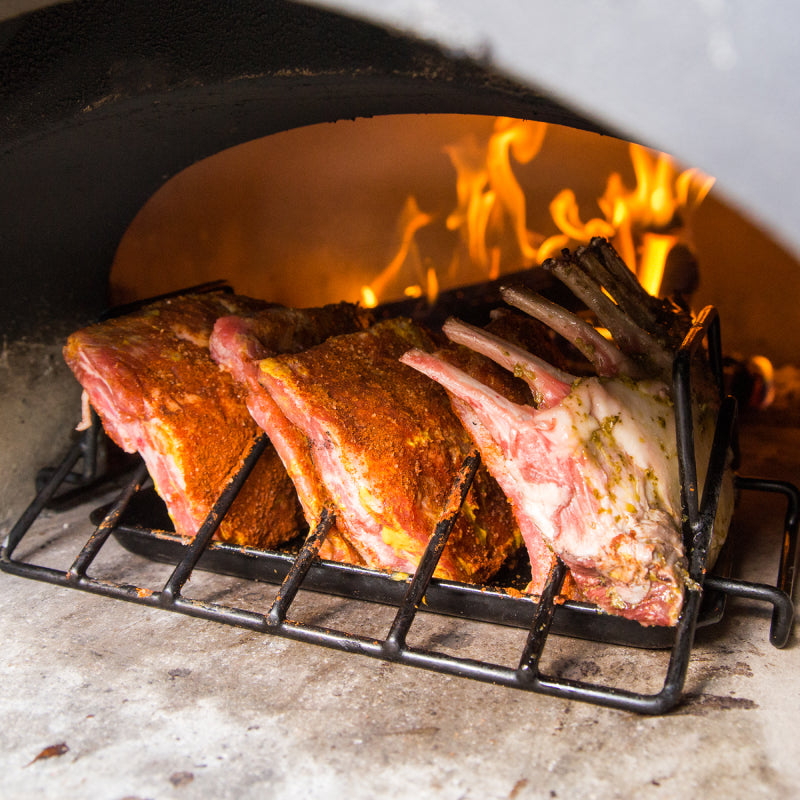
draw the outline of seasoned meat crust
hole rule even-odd
[[[297,353],[321,343],[330,337],[365,329],[373,322],[372,314],[356,305],[344,302],[316,308],[298,309],[275,305],[250,312],[221,317],[216,320],[210,339],[211,357],[220,365],[232,373],[237,380],[247,383],[249,378],[257,372],[255,362],[269,356],[286,353]]]
[[[308,520],[317,520],[325,502],[324,487],[317,481],[305,438],[281,416],[269,394],[258,382],[259,361],[268,356],[286,352],[296,352],[321,343],[330,336],[348,333],[367,328],[373,321],[371,313],[352,304],[340,303],[319,308],[295,309],[278,306],[256,311],[251,314],[222,317],[216,321],[210,340],[211,357],[232,375],[246,393],[246,404],[255,421],[270,433],[272,443],[289,471]],[[319,552],[321,558],[342,562],[361,564],[363,560],[334,523]]]
[[[269,305],[257,300],[218,293],[176,298],[159,302],[128,315],[90,326],[71,335],[64,350],[65,359],[77,377],[109,436],[127,452],[139,452],[145,461],[159,495],[164,499],[178,534],[193,536],[261,433],[246,409],[243,391],[228,373],[219,369],[209,356],[209,339],[215,320],[222,315],[251,312]],[[273,448],[267,448],[221,525],[217,535],[230,542],[259,547],[271,546],[295,536],[302,524],[294,488]]]
[[[376,568],[413,572],[432,533],[456,474],[472,443],[451,408],[446,392],[397,360],[410,347],[432,349],[435,345],[423,330],[406,319],[392,319],[361,332],[333,338],[302,353],[261,360],[259,380],[273,400],[273,413],[261,422],[269,434],[285,432],[287,427],[305,442],[303,463],[287,463],[288,472],[320,488],[316,500],[334,507],[339,527],[367,564]],[[437,576],[464,581],[482,581],[491,576],[519,543],[516,525],[504,495],[486,471],[480,470],[437,569]],[[305,511],[318,514],[318,505]]]

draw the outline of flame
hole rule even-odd
[[[406,201],[398,225],[400,236],[400,246],[395,256],[387,266],[369,285],[361,287],[361,300],[365,307],[370,308],[377,306],[378,302],[386,296],[387,287],[392,280],[397,277],[412,253],[418,263],[419,260],[415,243],[415,235],[419,229],[431,223],[436,216],[421,211],[414,196],[409,196]],[[414,288],[406,287],[405,293],[409,294],[409,288],[413,297]]]
[[[642,247],[638,266],[636,270],[638,279],[645,290],[652,295],[657,295],[660,287],[668,255],[677,240],[675,236],[650,233],[643,235]]]
[[[482,148],[472,136],[445,148],[456,171],[457,206],[446,219],[447,229],[460,232],[472,261],[483,268],[488,278],[494,272],[499,272],[499,257],[488,245],[490,221],[499,227],[507,220],[525,264],[535,263],[537,251],[526,225],[526,197],[513,172],[511,156],[520,164],[529,163],[541,150],[547,127],[545,123],[501,117],[495,121],[493,134]]]
[[[426,296],[428,303],[432,306],[438,297],[439,291],[439,287],[437,275],[435,270],[433,267],[429,267],[426,276]]]
[[[614,235],[615,231],[613,225],[604,220],[594,218],[585,224],[581,222],[577,202],[573,190],[565,189],[556,196],[550,205],[551,216],[561,231],[569,239],[584,240],[588,242],[593,236],[600,236],[609,237]]]
[[[545,139],[548,124],[500,117],[485,142],[472,135],[443,148],[455,171],[456,206],[444,217],[444,227],[457,235],[458,245],[446,271],[422,263],[415,237],[420,229],[432,223],[439,215],[422,211],[413,196],[407,199],[398,223],[399,244],[391,261],[369,285],[361,287],[362,303],[371,308],[389,296],[390,286],[400,285],[395,293],[434,302],[444,278],[446,286],[497,278],[510,266],[515,269],[542,263],[565,248],[588,243],[595,235],[609,239],[648,292],[658,295],[668,254],[676,243],[686,241],[689,217],[710,191],[715,180],[696,169],[680,170],[669,156],[633,143],[628,147],[635,180],[633,189],[627,187],[618,171],[609,174],[603,194],[596,201],[601,214],[584,221],[575,193],[570,189],[561,190],[548,205],[557,233],[547,236],[527,229],[527,198],[514,173],[514,163],[527,164],[539,154]]]
[[[546,240],[539,248],[539,262],[565,247],[588,243],[594,235],[613,239],[617,250],[648,292],[656,296],[660,288],[668,255],[674,245],[681,241],[688,215],[704,200],[715,180],[695,169],[685,170],[679,173],[674,162],[669,156],[632,143],[628,148],[637,185],[631,191],[626,188],[619,173],[614,172],[608,177],[605,193],[596,201],[603,215],[582,224],[576,198],[571,190],[563,190],[551,203],[551,215],[561,233]]]

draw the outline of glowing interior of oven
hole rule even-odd
[[[112,300],[124,303],[216,279],[227,279],[238,292],[302,308],[346,299],[368,304],[421,295],[434,300],[437,290],[476,283],[539,264],[563,246],[576,247],[598,233],[613,240],[633,269],[641,268],[647,249],[662,248],[662,263],[677,244],[670,263],[674,270],[663,279],[639,275],[652,294],[689,284],[696,308],[711,303],[721,308],[726,348],[749,355],[760,353],[782,364],[792,359],[780,308],[787,303],[780,280],[797,280],[796,262],[756,227],[736,212],[713,187],[713,177],[658,153],[613,138],[558,125],[473,115],[429,114],[359,118],[292,129],[231,148],[195,164],[166,183],[141,210],[120,243],[110,274]],[[651,210],[626,229],[608,206],[609,188],[615,180],[628,200],[650,191],[650,205],[658,205],[657,192],[670,192],[671,211],[660,217]],[[495,187],[484,163],[496,142],[513,125],[521,129],[522,145],[508,144],[506,168],[513,185],[510,190]],[[768,262],[775,277],[754,296],[750,288],[754,268]],[[466,228],[486,226],[475,244]],[[699,271],[698,277],[685,262],[687,250]],[[665,189],[655,185],[668,172]]]

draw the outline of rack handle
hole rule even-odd
[[[787,644],[791,633],[794,615],[794,608],[792,600],[785,592],[769,584],[755,583],[709,575],[704,582],[706,588],[717,590],[733,596],[767,602],[773,605],[773,612],[771,621],[769,638],[771,644],[777,648],[783,648]]]

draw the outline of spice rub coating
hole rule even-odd
[[[368,330],[334,338],[301,353],[265,359],[260,364],[260,379],[281,415],[270,424],[290,426],[305,443],[306,462],[315,474],[305,477],[321,486],[327,503],[335,509],[339,528],[369,566],[412,573],[425,549],[461,463],[472,443],[451,408],[445,391],[398,361],[399,357],[411,347],[434,349],[434,343],[422,329],[405,319],[393,319],[378,324]],[[481,468],[470,491],[435,574],[450,579],[481,582],[489,578],[521,541],[508,502],[496,482]],[[299,465],[287,465],[291,475]]]
[[[211,360],[208,341],[216,319],[223,315],[252,312],[269,304],[248,298],[218,293],[186,296],[157,302],[129,315],[90,326],[71,335],[64,349],[65,357],[112,440],[127,452],[140,452],[179,534],[193,536],[261,433],[246,409],[243,389]],[[297,533],[302,522],[294,488],[273,448],[267,448],[220,526],[218,537],[237,544],[264,547],[285,541]]]
[[[253,418],[264,430],[269,431],[272,444],[287,467],[307,519],[317,521],[327,498],[324,488],[316,478],[304,436],[284,419],[269,394],[258,381],[260,359],[281,353],[295,353],[321,343],[332,336],[366,329],[373,321],[371,313],[353,304],[339,303],[317,308],[297,309],[278,306],[257,310],[253,313],[222,317],[215,322],[210,341],[211,357],[232,375],[246,394],[246,405]],[[363,563],[357,551],[352,547],[334,522],[318,554],[322,559],[358,564]]]

